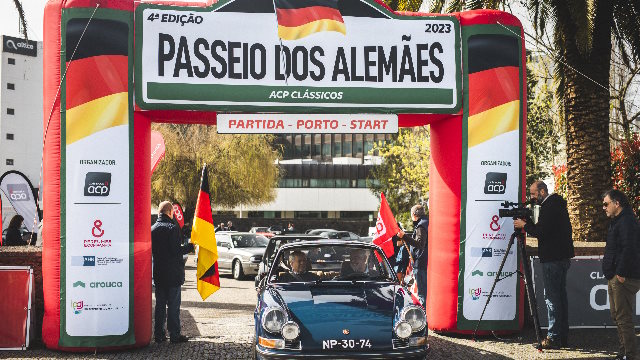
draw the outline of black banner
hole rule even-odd
[[[34,57],[37,57],[37,42],[14,37],[6,36],[3,35],[3,52],[5,52],[23,55]]]
[[[602,273],[601,256],[579,256],[571,260],[571,266],[567,275],[567,291],[569,307],[569,328],[592,328],[615,327],[610,315],[607,280]],[[541,327],[548,328],[548,316],[544,297],[542,267],[537,257],[532,261],[536,298]],[[637,305],[640,301],[640,292],[636,294],[634,324],[640,324],[640,318]]]

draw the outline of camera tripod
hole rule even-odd
[[[481,315],[477,323],[473,333],[473,340],[475,341],[477,332],[488,305],[491,299],[497,283],[500,281],[513,275],[513,273],[501,278],[500,277],[508,255],[516,238],[518,239],[518,256],[521,261],[523,267],[523,271],[517,270],[517,274],[523,278],[526,288],[530,311],[533,318],[537,342],[536,348],[540,353],[542,350],[542,339],[534,290],[533,289],[530,264],[528,257],[526,255],[526,250],[524,242],[524,233],[519,230],[515,230],[511,236],[505,253],[502,260]]]

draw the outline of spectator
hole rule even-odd
[[[27,241],[23,240],[22,233],[21,229],[24,218],[20,215],[15,215],[10,221],[7,230],[6,237],[4,242],[4,246],[18,246],[27,245]]]
[[[165,342],[166,338],[164,326],[166,321],[171,343],[187,342],[189,338],[181,334],[180,318],[181,286],[185,280],[183,255],[193,251],[193,243],[188,243],[183,246],[179,235],[178,227],[173,221],[173,208],[170,201],[162,201],[158,208],[158,219],[151,229],[152,245],[152,252],[154,261],[153,272],[156,299],[154,336],[156,342]]]
[[[523,229],[528,233],[538,239],[538,252],[543,272],[544,294],[548,312],[549,325],[547,337],[541,343],[543,348],[558,348],[568,346],[568,304],[566,288],[567,273],[570,266],[570,259],[574,257],[574,249],[572,239],[572,229],[569,219],[566,200],[557,194],[549,194],[547,186],[543,181],[538,180],[531,185],[529,190],[531,200],[540,205],[539,219],[536,225],[531,219],[524,220],[520,219],[514,220],[514,229]]]
[[[296,230],[293,223],[291,221],[288,225],[287,232],[290,233],[295,233]]]
[[[229,231],[236,231],[236,229],[232,222],[233,221],[228,221],[227,224],[226,230]]]
[[[214,232],[221,231],[227,231],[227,228],[226,228],[224,223],[223,222],[219,224],[214,230]]]
[[[410,250],[413,261],[413,273],[418,289],[418,296],[422,302],[423,306],[426,306],[427,286],[428,245],[428,228],[429,220],[422,205],[414,205],[411,210],[411,217],[414,223],[414,229],[413,238],[409,237],[402,229],[398,233],[398,237],[403,242],[411,246]]]
[[[611,220],[606,239],[605,253],[602,262],[603,274],[608,280],[608,290],[610,309],[612,319],[617,326],[619,342],[619,352],[615,359],[635,359],[636,353],[636,338],[633,320],[633,310],[632,305],[635,301],[635,296],[640,288],[640,225],[630,206],[629,201],[625,194],[618,190],[609,190],[604,194],[603,207],[606,214]]]

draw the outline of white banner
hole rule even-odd
[[[519,149],[519,130],[514,130],[492,138],[468,150],[466,220],[466,234],[464,243],[464,294],[463,303],[464,317],[468,320],[479,320],[501,262],[505,255],[510,236],[513,232],[513,220],[509,218],[498,218],[500,203],[506,200],[515,201],[519,200],[518,192],[519,184],[519,156],[517,151],[504,151],[504,149]],[[499,278],[505,278],[497,283],[491,300],[482,320],[514,320],[517,313],[516,291],[518,282],[517,267],[517,242],[511,248]]]
[[[140,79],[136,93],[137,103],[144,109],[165,108],[171,103],[173,108],[208,109],[230,109],[234,105],[240,106],[275,107],[367,109],[436,109],[449,113],[459,110],[461,96],[460,25],[454,16],[398,17],[374,2],[364,0],[350,4],[355,10],[345,11],[335,10],[343,31],[316,31],[305,37],[293,39],[280,39],[278,30],[283,20],[274,13],[273,5],[264,10],[257,5],[247,8],[246,2],[232,1],[206,9],[183,8],[143,4],[136,9],[136,71]]]
[[[235,114],[217,114],[217,133],[235,134],[276,133],[299,133],[304,134],[315,133],[398,133],[398,116],[389,114],[337,114],[333,115],[321,114]]]
[[[129,166],[128,125],[121,125],[97,132],[66,146],[66,225],[65,274],[64,283],[66,294],[66,333],[71,336],[100,336],[125,334],[129,328],[129,216]]]
[[[0,189],[5,195],[16,212],[24,218],[23,223],[29,232],[37,232],[37,225],[41,222],[37,210],[37,205],[34,196],[33,188],[30,182],[23,173],[15,171],[8,171],[0,177]]]

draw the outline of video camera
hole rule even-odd
[[[532,218],[533,214],[532,210],[526,207],[530,202],[526,202],[522,203],[505,201],[501,205],[504,209],[499,209],[499,217],[503,218],[508,217],[515,219],[520,219],[527,220]]]

